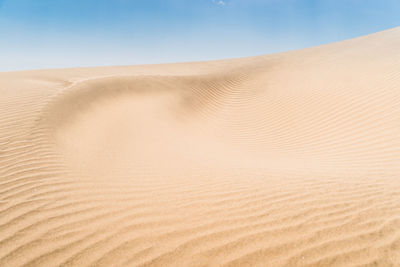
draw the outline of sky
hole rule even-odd
[[[347,39],[400,26],[400,0],[0,0],[0,71],[92,66],[149,64],[159,63],[197,61],[261,55],[304,48]]]

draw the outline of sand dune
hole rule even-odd
[[[400,27],[388,31],[329,45],[280,54],[232,60],[176,64],[32,71],[0,73],[0,266],[309,266],[400,266]]]

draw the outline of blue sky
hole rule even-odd
[[[400,0],[0,0],[0,71],[66,67],[142,64],[216,59],[257,55],[297,49],[341,40],[400,26]]]

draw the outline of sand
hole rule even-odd
[[[287,53],[221,61],[155,65],[45,70],[0,73],[0,266],[301,266],[400,266],[400,27],[391,30],[337,43]]]

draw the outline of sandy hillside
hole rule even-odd
[[[0,266],[221,266],[400,266],[400,28],[325,46],[280,54],[233,60],[177,64],[33,71],[0,73]]]

